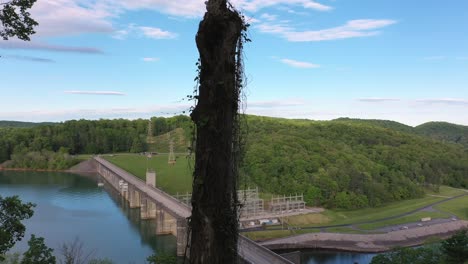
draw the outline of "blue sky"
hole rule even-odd
[[[247,100],[247,113],[271,116],[325,120],[343,117],[391,119],[414,126],[429,121],[446,121],[468,125],[468,15],[468,1],[350,0],[237,0],[231,2],[245,14],[250,24],[249,36],[253,41],[246,46]],[[179,114],[190,107],[190,103],[183,100],[194,88],[195,66],[198,56],[194,40],[199,22],[204,12],[204,0],[38,0],[31,13],[40,24],[32,41],[27,43],[12,39],[0,42],[1,109],[0,120],[47,121],[61,121],[70,119],[133,118]]]

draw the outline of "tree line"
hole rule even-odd
[[[32,166],[31,162],[47,159],[46,157],[52,154],[48,151],[67,153],[71,155],[82,154],[93,154],[127,152],[137,153],[142,152],[147,150],[147,139],[149,127],[149,121],[144,119],[130,120],[121,119],[111,120],[102,119],[94,121],[88,120],[74,120],[61,123],[43,125],[25,128],[0,128],[0,163],[16,157],[17,162],[27,167]],[[179,127],[185,128],[186,131],[190,131],[191,124],[189,118],[181,115],[169,118],[155,117],[151,119],[152,130],[155,137],[171,131]],[[31,158],[24,158],[27,152]]]
[[[468,152],[460,145],[445,143],[428,138],[387,128],[354,122],[294,120],[249,116],[247,144],[243,167],[244,181],[248,184],[258,185],[263,191],[278,194],[304,193],[307,204],[348,209],[378,206],[385,203],[424,196],[424,188],[437,188],[442,184],[464,188],[468,188]]]
[[[241,185],[256,185],[264,192],[276,194],[304,193],[307,204],[312,205],[350,209],[379,206],[385,203],[424,196],[425,188],[437,189],[441,184],[468,189],[468,152],[462,145],[444,142],[402,131],[402,127],[396,123],[381,121],[381,125],[345,120],[325,121],[295,120],[253,116],[247,116],[245,130],[246,147],[240,174]],[[18,166],[30,166],[34,164],[53,165],[55,169],[68,165],[66,158],[68,154],[91,154],[125,152],[141,152],[147,150],[148,120],[141,119],[135,120],[116,119],[118,120],[80,120],[28,128],[0,128],[0,163],[12,158],[17,161]],[[160,136],[182,127],[187,138],[191,137],[192,125],[189,117],[181,115],[169,118],[155,117],[151,119],[153,135]]]

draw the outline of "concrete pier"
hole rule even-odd
[[[94,157],[93,160],[96,165],[97,171],[108,183],[112,187],[119,192],[122,198],[127,201],[130,208],[140,208],[138,215],[141,219],[156,219],[156,234],[161,235],[172,235],[176,236],[177,244],[177,256],[184,256],[186,252],[188,241],[188,224],[187,220],[191,214],[191,209],[185,204],[161,190],[154,187],[151,182],[143,181],[113,164],[99,157]],[[240,235],[238,245],[239,256],[247,263],[264,264],[289,264],[293,263],[260,245]],[[156,174],[154,174],[154,183],[156,183]]]

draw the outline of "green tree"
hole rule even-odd
[[[32,209],[35,205],[31,203],[22,203],[18,196],[7,197],[3,198],[0,195],[0,262],[4,259],[3,255],[11,248],[13,247],[16,242],[21,240],[24,236],[25,230],[25,226],[21,222],[22,220],[29,219],[34,214]]]
[[[94,259],[90,260],[88,264],[113,264],[115,263],[111,260],[106,258],[102,259]]]
[[[429,247],[422,247],[420,248],[399,248],[393,251],[375,256],[372,260],[370,264],[439,264],[443,263],[443,256],[437,248]]]
[[[5,41],[12,37],[16,37],[19,39],[29,41],[31,35],[35,33],[34,28],[38,24],[35,20],[30,17],[30,13],[28,11],[33,5],[37,0],[13,0],[9,1],[0,3],[0,20],[1,24],[0,31],[0,35]]]
[[[447,258],[447,262],[455,264],[462,263],[468,260],[468,230],[464,229],[454,235],[450,238],[442,242],[442,246],[441,247],[443,251]]]
[[[153,254],[147,258],[147,261],[151,264],[176,264],[177,262],[177,257],[173,255],[165,254]]]
[[[36,238],[35,235],[31,235],[31,239],[28,241],[29,249],[23,254],[23,258],[20,264],[56,264],[56,257],[52,255],[53,249],[47,247],[44,242],[44,238],[40,237]]]

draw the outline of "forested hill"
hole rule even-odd
[[[416,127],[415,132],[421,135],[428,136],[437,140],[449,142],[453,142],[464,145],[468,150],[468,126],[457,125],[449,123],[443,122],[429,122]]]
[[[327,121],[293,120],[253,116],[247,116],[248,131],[245,157],[241,173],[243,183],[258,186],[262,191],[278,194],[305,193],[308,204],[324,205],[330,207],[353,208],[378,205],[387,202],[422,196],[424,187],[432,187],[442,184],[468,188],[468,152],[463,146],[436,140],[419,135],[413,131],[407,132],[405,126],[395,122],[381,121],[358,121],[346,119]],[[37,162],[41,156],[51,156],[46,150],[65,152],[72,154],[89,154],[150,151],[167,152],[168,140],[173,140],[178,151],[183,151],[190,141],[191,127],[190,118],[184,115],[168,118],[152,118],[151,129],[153,137],[148,138],[148,120],[80,120],[28,128],[0,128],[0,163],[13,157],[17,158],[19,166],[28,166]],[[419,127],[411,130],[430,131],[432,137],[438,131]],[[24,155],[32,151],[35,155]]]
[[[47,122],[37,123],[29,122],[11,121],[6,121],[0,120],[0,128],[6,128],[4,127],[11,128],[28,128],[45,125],[52,125],[57,123]]]
[[[305,193],[309,203],[350,208],[368,206],[376,206],[382,203],[421,196],[425,185],[437,185],[442,183],[460,187],[468,187],[468,154],[462,146],[440,142],[420,136],[357,122],[325,121],[320,122],[312,121],[277,119],[275,118],[248,116],[249,130],[245,160],[244,173],[250,182],[257,184],[266,191],[274,193]]]
[[[455,143],[463,145],[466,148],[468,148],[468,126],[457,125],[445,122],[430,122],[414,127],[403,124],[393,121],[385,120],[363,119],[340,118],[332,121],[350,123],[357,123],[364,124],[381,127],[403,132],[408,133],[429,137],[436,140]]]
[[[403,132],[410,133],[414,133],[414,127],[409,126],[395,121],[386,120],[370,119],[362,119],[342,118],[337,118],[339,119],[331,120],[335,122],[352,123],[357,123],[371,125],[390,129]]]

